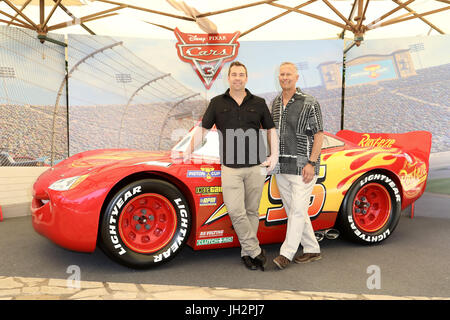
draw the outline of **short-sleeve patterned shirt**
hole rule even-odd
[[[276,173],[301,175],[303,167],[306,165],[311,154],[314,141],[314,135],[318,132],[323,131],[323,121],[320,106],[317,100],[310,95],[303,93],[298,87],[295,93],[286,106],[283,106],[283,101],[281,92],[272,103],[272,115],[274,123],[279,135],[279,162],[273,172]],[[320,161],[320,153],[315,168],[315,175],[319,175]]]

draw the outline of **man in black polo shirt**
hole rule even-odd
[[[215,97],[211,100],[202,120],[202,129],[195,133],[188,152],[192,153],[196,146],[202,139],[197,138],[200,133],[204,137],[209,129],[215,124],[219,132],[220,142],[221,173],[223,198],[236,233],[241,245],[241,257],[246,267],[255,271],[258,267],[264,270],[266,263],[265,251],[260,248],[257,233],[259,222],[259,206],[265,179],[267,172],[272,171],[278,160],[278,142],[274,123],[264,99],[253,95],[245,86],[248,79],[246,66],[236,61],[231,64],[228,73],[228,80],[230,87],[224,94]],[[266,160],[266,149],[260,128],[268,130],[267,135],[271,154]]]

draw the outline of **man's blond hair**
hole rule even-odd
[[[295,64],[291,62],[283,62],[280,64],[280,68],[285,65],[288,65],[293,67],[296,73],[297,75],[298,73],[298,69],[296,65],[297,64]]]

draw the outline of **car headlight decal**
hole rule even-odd
[[[88,177],[88,175],[81,175],[83,176],[78,176],[62,179],[55,182],[51,184],[48,188],[55,191],[66,191],[74,188],[78,185]]]

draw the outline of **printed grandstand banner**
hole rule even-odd
[[[241,32],[216,34],[203,34],[181,33],[177,27],[174,32],[178,40],[176,45],[179,58],[183,61],[191,64],[203,83],[207,89],[210,89],[214,81],[225,63],[234,60],[238,54],[239,44],[237,41]]]
[[[354,47],[347,53],[346,62],[345,85],[345,129],[361,132],[382,132],[399,133],[420,130],[432,132],[432,140],[431,153],[450,151],[450,142],[448,138],[448,125],[450,117],[450,97],[448,88],[450,84],[450,56],[444,52],[450,52],[450,35],[439,35],[438,36],[414,37],[392,39],[366,40],[358,47]]]
[[[207,63],[199,63],[204,73],[214,73],[207,86],[192,75],[192,65],[181,60],[175,48],[178,39],[149,39],[69,34],[67,38],[67,66],[66,70],[64,47],[47,41],[42,45],[32,32],[14,27],[0,27],[0,166],[20,166],[53,165],[70,156],[87,150],[111,148],[130,148],[142,150],[170,150],[201,117],[213,97],[224,93],[228,88],[226,67],[232,59],[237,59],[246,65],[249,77],[248,90],[264,99],[269,107],[281,89],[276,76],[279,64],[283,61],[291,61],[297,65],[300,77],[297,85],[307,93],[316,97],[321,105],[326,130],[333,133],[339,130],[341,86],[342,82],[337,64],[327,65],[329,61],[342,62],[343,40],[291,41],[244,41],[238,44],[239,33],[208,35],[205,41],[214,41],[217,54],[212,54],[203,60],[215,62],[213,70],[206,70]],[[191,35],[177,32],[185,43],[185,53],[200,54],[201,41],[192,45],[181,37]],[[54,39],[64,41],[64,36],[51,34]],[[207,35],[192,34],[193,40]]]
[[[71,155],[87,150],[111,148],[130,148],[142,150],[169,150],[200,120],[212,98],[225,92],[229,87],[227,79],[227,68],[231,62],[219,55],[207,56],[212,60],[216,59],[217,70],[208,87],[192,73],[192,65],[181,60],[176,48],[178,39],[152,39],[83,35],[68,35],[68,62],[70,115],[69,119],[70,151]],[[334,133],[339,129],[342,78],[337,74],[330,76],[331,69],[322,70],[318,67],[330,61],[343,61],[343,40],[291,41],[243,41],[237,44],[239,33],[228,33],[224,39],[222,34],[213,35],[193,34],[191,41],[197,40],[199,44],[183,46],[185,53],[191,48],[190,54],[201,52],[200,37],[216,37],[210,39],[222,44],[216,46],[221,53],[232,55],[246,66],[248,71],[248,89],[254,94],[263,98],[269,107],[280,91],[277,73],[281,62],[290,61],[296,64],[299,70],[298,87],[317,98],[321,104],[325,130]],[[331,90],[326,84],[333,78],[335,84]],[[189,41],[189,34],[184,34],[187,38],[186,45]]]
[[[66,96],[65,53],[64,47],[48,41],[41,44],[34,31],[20,28],[0,26],[0,167],[24,167],[47,166],[53,165],[56,159],[65,159],[68,153],[67,110]],[[63,42],[65,36],[57,34],[49,34],[50,38]]]

